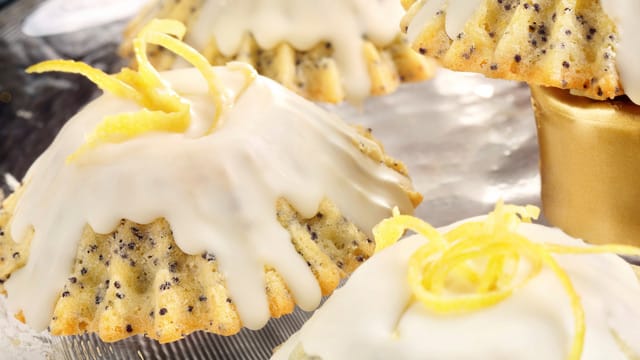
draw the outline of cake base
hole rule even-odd
[[[541,193],[544,214],[550,223],[562,229],[571,235],[592,243],[611,243],[640,245],[640,144],[640,107],[624,98],[608,101],[598,101],[572,95],[566,90],[531,86],[532,100],[536,119],[540,151]]]

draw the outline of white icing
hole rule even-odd
[[[463,32],[466,23],[476,10],[483,0],[449,0],[446,12],[447,19],[446,21],[445,30],[450,38],[454,38]]]
[[[65,164],[65,158],[81,145],[85,138],[105,116],[140,109],[135,103],[106,94],[88,105],[65,125],[53,143],[32,166],[25,177],[23,194],[19,200],[11,224],[11,237],[21,242],[32,225],[35,231],[27,264],[13,274],[5,284],[11,311],[23,310],[28,324],[41,330],[48,325],[55,301],[72,269],[78,241],[86,223],[99,233],[111,233],[122,218],[145,224],[163,216],[169,221],[177,245],[186,253],[197,254],[206,251],[215,254],[244,326],[255,329],[261,327],[270,317],[264,288],[263,269],[265,265],[273,266],[282,275],[298,304],[305,310],[314,309],[322,298],[318,284],[306,263],[293,248],[288,232],[276,221],[275,200],[284,195],[304,217],[314,216],[323,197],[332,199],[348,219],[366,231],[389,214],[394,205],[406,212],[412,212],[411,202],[402,188],[411,186],[407,178],[362,154],[353,141],[373,144],[339,119],[266,78],[258,77],[222,116],[220,127],[211,135],[201,136],[212,122],[214,109],[204,80],[195,69],[181,69],[161,75],[192,105],[192,122],[185,134],[152,133],[118,144],[104,144],[82,155],[77,163]],[[245,85],[244,73],[224,68],[214,68],[226,91],[233,97]]]
[[[438,11],[444,11],[446,17],[445,26],[445,30],[450,39],[454,39],[463,31],[466,23],[483,0],[431,0],[425,2],[410,23],[407,30],[407,35],[410,42],[414,42],[420,34],[424,28],[424,25],[437,15]]]
[[[618,43],[615,51],[616,61],[616,66],[620,76],[622,85],[627,96],[636,104],[640,105],[640,67],[637,65],[640,58],[640,43],[637,38],[640,33],[640,23],[637,17],[640,13],[640,3],[636,0],[601,0],[601,4],[604,10],[617,25]]]
[[[287,42],[295,48],[303,51],[310,49],[322,41],[328,41],[332,44],[338,69],[342,78],[347,98],[358,100],[365,98],[370,92],[371,85],[363,53],[363,35],[376,45],[383,46],[389,44],[400,34],[399,24],[403,14],[402,6],[398,0],[269,0],[212,0],[206,1],[197,20],[189,31],[187,40],[201,50],[214,37],[221,52],[228,57],[238,52],[241,41],[246,34],[251,33],[261,48],[270,49],[283,42]]]
[[[546,269],[506,300],[492,307],[460,315],[437,315],[430,312],[420,303],[411,301],[412,296],[407,281],[408,259],[415,250],[427,240],[415,234],[373,257],[353,274],[346,286],[336,292],[299,331],[274,354],[273,360],[288,359],[292,350],[301,345],[307,354],[319,356],[324,360],[361,359],[551,359],[566,360],[573,338],[573,314],[566,292],[552,271]],[[640,283],[628,264],[616,255],[568,255],[554,256],[567,272],[581,299],[586,315],[586,334],[582,360],[627,359],[614,336],[614,331],[636,354],[640,354]],[[583,244],[558,230],[538,225],[522,224],[519,232],[534,241],[573,245]]]

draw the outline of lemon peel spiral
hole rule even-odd
[[[416,250],[409,259],[407,279],[415,300],[419,301],[429,310],[439,314],[457,314],[480,310],[497,304],[506,299],[536,276],[544,267],[548,267],[556,276],[569,298],[574,320],[574,336],[567,358],[571,360],[579,360],[583,352],[585,333],[585,316],[580,297],[566,272],[557,262],[552,254],[586,254],[613,253],[623,255],[640,255],[640,248],[622,245],[576,246],[536,243],[519,234],[517,230],[521,223],[530,222],[539,216],[540,210],[534,206],[520,206],[508,205],[498,202],[493,211],[483,220],[464,223],[444,234],[420,219],[406,215],[400,215],[396,208],[392,217],[384,220],[373,229],[377,252],[395,243],[409,229],[425,237],[429,241]]]
[[[220,90],[222,88],[209,63],[204,56],[182,41],[186,31],[185,25],[176,20],[154,19],[133,40],[135,57],[138,65],[138,71],[126,68],[114,75],[109,75],[84,63],[68,60],[50,60],[33,65],[25,70],[29,73],[38,73],[54,71],[73,73],[83,75],[96,84],[102,90],[133,101],[144,108],[140,111],[106,116],[86,138],[84,143],[73,153],[67,157],[67,162],[72,162],[86,151],[104,143],[120,143],[149,132],[173,132],[178,133],[186,131],[190,124],[190,105],[163,80],[158,72],[151,64],[147,55],[147,44],[158,45],[183,58],[194,66],[206,80],[209,93],[215,106],[215,115],[206,134],[212,133],[218,126],[223,111],[230,106],[230,98]],[[247,79],[243,92],[256,77],[255,71],[247,66],[243,70]]]

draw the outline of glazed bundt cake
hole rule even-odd
[[[601,100],[627,94],[636,102],[640,101],[640,73],[636,69],[636,62],[640,49],[633,37],[639,26],[634,16],[640,12],[640,4],[633,1],[594,0],[582,1],[494,0],[459,1],[425,0],[406,0],[402,3],[408,11],[402,21],[402,27],[414,49],[420,53],[437,59],[444,67],[459,71],[478,72],[490,77],[523,81],[533,85],[570,89],[573,94]]]
[[[388,246],[355,271],[345,286],[335,292],[304,326],[275,352],[272,360],[411,359],[621,359],[637,359],[640,354],[639,310],[637,305],[640,300],[640,281],[630,265],[613,253],[640,254],[640,248],[617,246],[589,246],[557,229],[526,223],[540,211],[536,208],[498,204],[495,210],[486,217],[468,219],[438,230],[412,216],[398,215],[384,221],[374,230],[378,249]],[[406,228],[418,232],[392,245],[403,233]]]
[[[54,336],[96,332],[104,341],[115,341],[138,333],[167,343],[199,329],[229,336],[244,327],[258,329],[270,319],[291,312],[295,305],[310,311],[320,303],[321,296],[331,293],[345,277],[372,254],[375,246],[370,229],[396,206],[410,214],[422,198],[413,189],[403,164],[387,156],[368,131],[351,126],[239,62],[212,68],[203,57],[180,41],[185,29],[178,21],[152,21],[134,41],[139,70],[126,69],[112,76],[78,62],[54,60],[35,65],[29,72],[64,71],[85,74],[106,92],[83,109],[66,124],[52,144],[31,167],[19,188],[5,200],[0,211],[0,291],[6,295],[9,308],[18,318],[37,329],[49,328]],[[196,67],[159,73],[147,62],[146,44],[160,44],[183,57]]]
[[[222,65],[233,60],[247,62],[256,68],[259,73],[276,80],[291,90],[312,100],[335,103],[346,99],[358,102],[369,95],[379,95],[393,92],[401,82],[422,80],[431,77],[435,69],[434,62],[413,53],[397,27],[403,12],[398,0],[387,0],[374,2],[358,0],[328,0],[324,1],[302,0],[275,1],[255,0],[224,1],[220,0],[155,0],[130,23],[120,50],[123,56],[133,58],[132,40],[136,33],[153,18],[169,18],[187,23],[186,42],[202,52],[213,65]],[[158,47],[150,50],[150,60],[159,70],[177,66],[175,54]]]

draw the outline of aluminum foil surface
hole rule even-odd
[[[489,211],[498,199],[520,204],[539,204],[538,155],[534,121],[527,87],[519,83],[486,79],[480,76],[441,70],[433,80],[419,84],[404,85],[396,94],[367,100],[360,108],[347,104],[324,107],[337,113],[347,121],[370,127],[391,155],[405,162],[417,189],[424,194],[425,199],[416,214],[437,226]],[[30,64],[49,58],[70,58],[84,61],[108,71],[117,71],[123,62],[114,55],[124,23],[117,23],[68,34],[39,38],[29,38],[20,31],[20,24],[38,2],[34,0],[20,0],[1,8],[0,15],[0,182],[5,193],[20,179],[33,161],[50,143],[62,124],[99,92],[92,84],[81,77],[67,74],[27,75],[23,70]],[[2,296],[0,296],[0,359],[267,359],[274,348],[297,330],[310,315],[301,311],[272,321],[261,331],[244,330],[236,336],[224,337],[202,333],[193,334],[178,342],[162,345],[140,336],[107,345],[91,335],[55,338],[43,333],[35,333],[20,324],[7,314]]]

